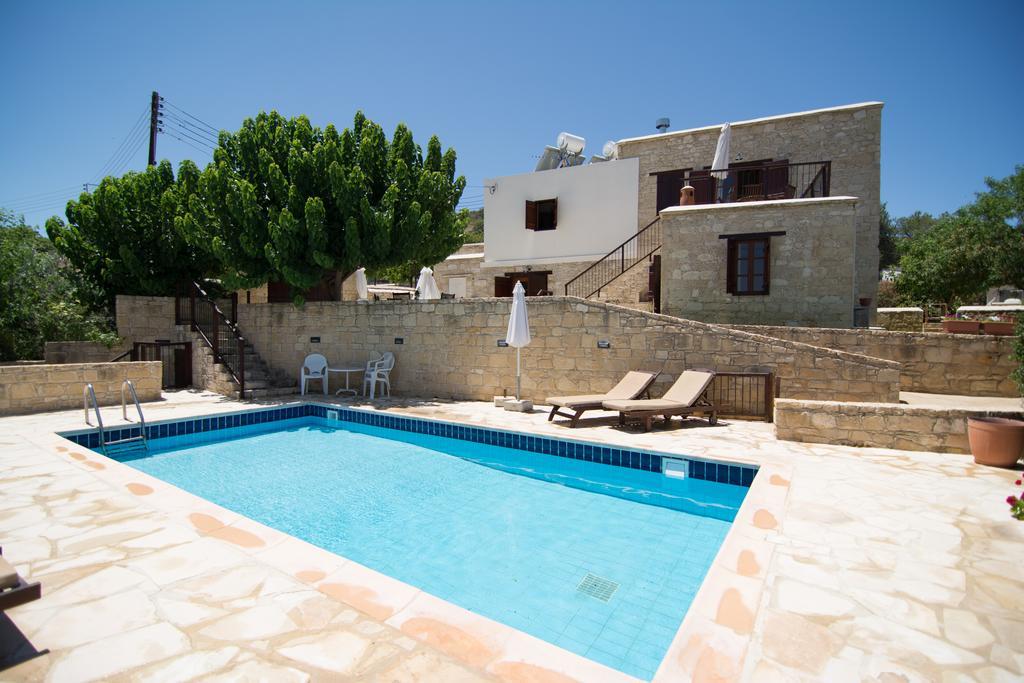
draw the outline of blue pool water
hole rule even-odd
[[[382,572],[463,607],[640,678],[652,678],[728,530],[747,488],[697,479],[673,479],[654,473],[453,439],[307,417],[242,430],[256,434],[186,446],[177,437],[152,441],[149,455],[127,461],[131,466],[239,513]],[[614,587],[600,581],[590,594],[577,589],[588,574],[617,584],[607,602],[593,595]]]

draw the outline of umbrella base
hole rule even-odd
[[[509,399],[504,402],[504,410],[518,412],[533,412],[533,404],[531,400],[523,400]]]

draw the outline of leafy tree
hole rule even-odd
[[[82,291],[81,279],[66,260],[58,254],[52,243],[11,213],[0,209],[0,361],[43,358],[43,342],[77,340],[101,341],[111,345],[117,340],[116,334],[111,331],[109,321],[102,315],[92,313],[79,300],[94,294]]]
[[[879,273],[899,262],[899,256],[895,238],[895,227],[888,211],[885,203],[881,203],[881,208],[879,230]]]
[[[231,289],[256,287],[270,281],[284,281],[296,291],[306,291],[333,270],[347,274],[362,265],[371,271],[394,268],[410,272],[442,260],[461,246],[467,213],[454,211],[465,187],[465,178],[455,176],[456,153],[451,148],[443,152],[438,137],[430,137],[425,158],[406,125],[399,124],[389,142],[381,127],[358,112],[351,128],[338,132],[333,125],[316,129],[305,116],[288,119],[274,111],[246,120],[236,133],[222,133],[213,163],[203,171],[184,215],[177,221],[180,230],[194,246],[208,245],[222,268],[224,284]]]
[[[1014,175],[1002,180],[986,179],[989,190],[978,194],[975,202],[962,208],[953,214],[940,217],[932,227],[908,240],[900,262],[901,274],[897,282],[898,291],[913,301],[924,303],[937,301],[952,305],[980,300],[989,287],[1009,284],[1018,287],[1024,286],[1024,166],[1018,166]]]
[[[47,232],[57,249],[99,290],[100,298],[96,305],[110,305],[117,294],[154,295],[171,295],[181,283],[210,274],[213,262],[205,248],[187,243],[177,231],[175,221],[183,212],[188,197],[196,191],[200,172],[191,161],[182,162],[176,180],[170,163],[166,160],[141,172],[131,172],[120,178],[106,177],[93,193],[83,193],[78,200],[69,202],[66,211],[67,223],[56,217],[49,219],[46,225]]]
[[[909,216],[901,217],[895,220],[893,224],[893,238],[898,250],[901,245],[905,245],[911,240],[926,233],[935,226],[939,219],[926,212],[917,211]]]
[[[465,232],[467,242],[482,242],[484,238],[484,208],[469,211]]]

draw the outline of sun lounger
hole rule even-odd
[[[688,416],[696,412],[701,413],[707,417],[710,424],[717,424],[717,412],[715,406],[708,401],[705,394],[715,375],[713,370],[688,370],[683,372],[673,385],[667,390],[662,398],[642,400],[605,400],[602,405],[605,409],[619,412],[619,424],[625,424],[626,418],[639,418],[645,431],[649,431],[654,417],[658,415],[664,416],[666,426],[674,415]]]
[[[39,583],[29,583],[23,579],[9,562],[0,555],[0,612],[40,598],[41,594],[41,588]]]
[[[617,385],[604,394],[550,397],[545,401],[553,407],[547,421],[551,421],[557,415],[571,419],[570,427],[575,428],[582,414],[589,410],[600,410],[604,401],[613,400],[625,400],[636,399],[645,394],[649,396],[649,388],[659,374],[659,372],[630,371]],[[574,412],[561,412],[558,408],[566,408]]]

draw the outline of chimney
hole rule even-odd
[[[670,125],[670,121],[668,117],[658,118],[656,122],[656,127],[660,133],[666,133]]]

